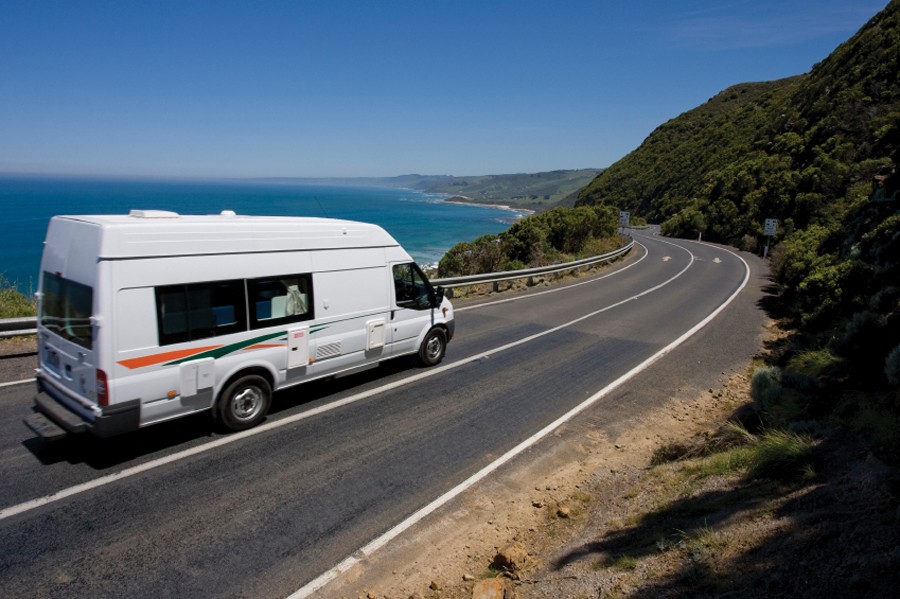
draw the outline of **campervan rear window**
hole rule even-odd
[[[157,319],[160,345],[185,342],[243,331],[247,329],[244,280],[232,280],[183,285],[164,286],[156,288]]]
[[[93,303],[93,289],[89,286],[69,280],[57,274],[44,272],[42,278],[42,290],[41,307],[39,316],[41,325],[52,332],[87,349],[92,349],[92,329],[90,320]]]

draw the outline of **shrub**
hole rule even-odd
[[[746,234],[742,237],[740,245],[740,249],[747,252],[756,252],[759,246],[759,242],[756,236],[748,234]]]
[[[762,418],[769,426],[786,427],[796,420],[806,420],[809,414],[809,402],[807,397],[797,390],[785,386],[786,378],[779,367],[769,367],[759,369],[755,372],[751,380],[751,395]],[[796,382],[798,377],[787,377],[787,381]]]
[[[813,350],[803,351],[791,357],[786,367],[786,370],[793,373],[813,377],[821,377],[829,371],[839,362],[839,358],[827,349]]]
[[[822,350],[815,350],[803,351],[791,357],[786,366],[782,375],[782,385],[799,392],[806,394],[816,394],[821,392],[825,385],[822,378],[836,369],[841,360],[826,348]]]
[[[782,373],[780,368],[774,366],[772,367],[759,368],[755,371],[751,379],[751,398],[763,409],[775,403],[781,396],[783,389],[781,382],[781,377]]]
[[[801,475],[808,471],[815,443],[812,437],[780,430],[771,430],[764,433],[760,438],[754,449],[747,473],[747,478],[767,478],[786,479]]]
[[[619,239],[617,235],[618,212],[616,208],[606,206],[572,208],[559,207],[517,220],[507,231],[498,235],[487,235],[470,242],[462,242],[451,248],[441,259],[438,269],[438,277],[463,276],[482,273],[542,266],[559,262],[566,262],[585,255],[594,255],[613,249]]]
[[[34,316],[36,313],[36,306],[34,301],[21,293],[10,284],[4,277],[0,276],[0,318],[13,318]]]

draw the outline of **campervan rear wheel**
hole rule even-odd
[[[270,406],[272,393],[270,384],[267,379],[259,375],[246,375],[231,382],[224,390],[220,396],[217,406],[217,412],[218,420],[227,428],[234,431],[247,429],[256,425],[266,416]]]
[[[420,348],[418,355],[418,360],[422,365],[427,366],[435,365],[441,362],[445,354],[447,342],[445,333],[440,328],[434,328],[428,332]]]

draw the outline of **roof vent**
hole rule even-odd
[[[132,209],[129,213],[129,217],[148,219],[162,219],[179,218],[180,216],[178,213],[170,211],[156,210],[136,210]]]
[[[236,216],[236,215],[235,211],[231,210],[222,210],[219,215],[226,216]]]

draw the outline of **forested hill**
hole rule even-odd
[[[767,426],[801,428],[816,422],[848,421],[852,430],[863,432],[881,457],[900,465],[900,198],[896,165],[900,140],[900,0],[892,0],[884,10],[807,74],[780,81],[734,86],[702,105],[657,128],[640,147],[598,176],[580,195],[579,204],[631,210],[663,225],[662,233],[734,244],[746,250],[759,250],[765,218],[780,219],[770,264],[780,293],[772,302],[793,336],[773,349],[774,368],[755,376],[751,388]]]
[[[874,176],[889,172],[896,160],[900,122],[900,4],[894,0],[855,35],[806,74],[775,82],[742,84],[729,88],[702,105],[660,126],[637,149],[602,173],[579,194],[578,205],[610,204],[665,224],[664,230],[670,234],[695,237],[702,231],[704,239],[733,243],[750,242],[743,237],[761,235],[764,218],[779,218],[783,235],[843,212],[863,196],[869,197]]]

